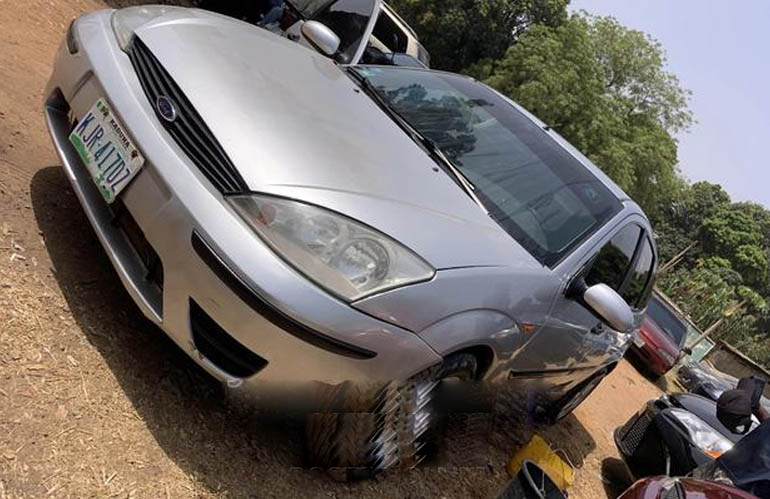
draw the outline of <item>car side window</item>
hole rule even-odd
[[[649,300],[652,289],[652,283],[654,263],[654,253],[652,245],[648,237],[645,237],[639,249],[639,254],[628,282],[621,295],[632,308],[639,309],[643,309]]]
[[[627,274],[643,230],[637,225],[631,224],[622,229],[602,248],[585,276],[586,285],[591,286],[602,283],[611,287],[616,291],[620,290]]]

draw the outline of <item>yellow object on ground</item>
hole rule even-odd
[[[523,462],[527,460],[531,461],[542,469],[555,484],[563,491],[567,490],[574,482],[575,470],[552,450],[548,443],[543,440],[540,436],[534,435],[529,443],[518,451],[510,461],[507,468],[510,476],[516,476],[521,469]]]

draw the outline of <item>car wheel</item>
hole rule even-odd
[[[310,466],[325,469],[335,480],[348,481],[374,477],[378,472],[391,468],[410,469],[421,462],[429,440],[436,437],[437,417],[435,413],[434,392],[442,380],[451,378],[463,381],[474,380],[478,373],[478,362],[472,354],[459,354],[448,357],[443,364],[425,371],[401,383],[391,383],[383,387],[369,387],[350,382],[335,386],[320,384],[315,389],[317,412],[308,415],[306,419],[306,446]]]
[[[557,401],[553,403],[547,412],[547,420],[552,424],[560,421],[570,415],[598,386],[611,370],[606,368],[600,371],[578,385]]]

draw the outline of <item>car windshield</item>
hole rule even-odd
[[[648,304],[647,314],[677,345],[681,345],[686,337],[688,330],[688,324],[671,311],[662,303],[661,303],[657,297],[653,297]]]
[[[497,223],[544,265],[553,266],[573,248],[621,210],[621,203],[604,184],[535,122],[491,89],[465,77],[445,73],[388,67],[360,67],[353,70],[368,80],[388,104],[419,132],[434,143],[475,187],[474,192]]]

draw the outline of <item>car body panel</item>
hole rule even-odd
[[[136,33],[175,80],[239,170],[251,190],[301,200],[350,216],[392,237],[430,262],[438,271],[431,281],[392,290],[351,305],[339,300],[295,270],[256,235],[205,178],[161,124],[126,54],[118,47],[110,25],[111,10],[80,17],[73,27],[82,49],[74,56],[62,45],[47,93],[46,117],[65,171],[125,286],[141,309],[205,369],[232,386],[253,387],[261,381],[321,381],[335,384],[349,379],[402,379],[440,363],[446,355],[465,348],[488,347],[491,352],[490,376],[524,378],[535,391],[557,397],[620,358],[631,336],[609,331],[592,332],[599,320],[563,295],[572,278],[625,223],[637,223],[652,231],[641,210],[610,182],[606,184],[623,200],[623,210],[550,269],[540,263],[483,212],[345,73],[342,67],[308,49],[252,25],[196,10],[170,13],[139,28]],[[130,265],[132,259],[72,150],[65,139],[73,117],[81,116],[100,97],[106,98],[148,162],[121,197],[163,263],[165,278],[161,308],[147,303],[140,270]],[[246,305],[198,256],[191,245],[191,234],[199,234],[239,280],[262,299],[288,317],[331,338],[376,352],[376,358],[351,359],[321,350],[286,333]],[[202,355],[191,338],[189,306],[191,298],[237,341],[268,361],[267,366],[251,379],[233,379]]]
[[[681,366],[677,373],[677,378],[688,391],[715,401],[726,391],[736,388],[739,380],[735,377],[717,370],[703,360],[699,362],[688,362]],[[763,396],[760,401],[761,405],[770,411],[770,401],[767,397]]]
[[[659,499],[665,497],[677,497],[681,499],[756,499],[754,495],[736,488],[725,485],[720,483],[689,478],[673,478],[666,476],[658,476],[644,479],[636,482],[617,499]],[[684,496],[673,491],[676,486],[683,492]]]
[[[127,290],[145,315],[152,320],[209,373],[233,386],[247,388],[256,383],[295,383],[309,379],[338,383],[350,379],[382,379],[404,378],[441,361],[440,357],[413,333],[358,312],[312,284],[267,247],[233,212],[164,130],[143,91],[127,57],[116,44],[110,25],[111,11],[102,11],[79,18],[77,36],[84,49],[73,57],[62,44],[47,91],[46,118],[64,169],[85,211]],[[123,201],[164,263],[164,281],[162,317],[147,303],[142,274],[132,260],[130,248],[126,248],[121,235],[112,225],[110,213],[66,138],[72,125],[51,100],[59,91],[75,116],[82,116],[99,97],[106,97],[146,159],[146,165],[124,192]],[[375,359],[362,361],[327,353],[285,334],[247,307],[196,255],[190,243],[193,229],[203,236],[250,287],[258,291],[260,296],[294,318],[341,341],[354,341],[361,347],[378,336],[383,340]],[[188,305],[191,297],[235,338],[270,362],[254,379],[236,380],[203,359],[192,342]],[[399,353],[388,360],[387,350]]]
[[[670,355],[673,359],[677,359],[680,353],[678,347],[648,316],[643,319],[639,333],[639,337],[644,343],[642,349],[632,344],[631,349],[646,363],[645,365],[650,371],[657,375],[663,375],[673,367],[674,363],[665,358],[659,353],[659,349],[664,351]]]

